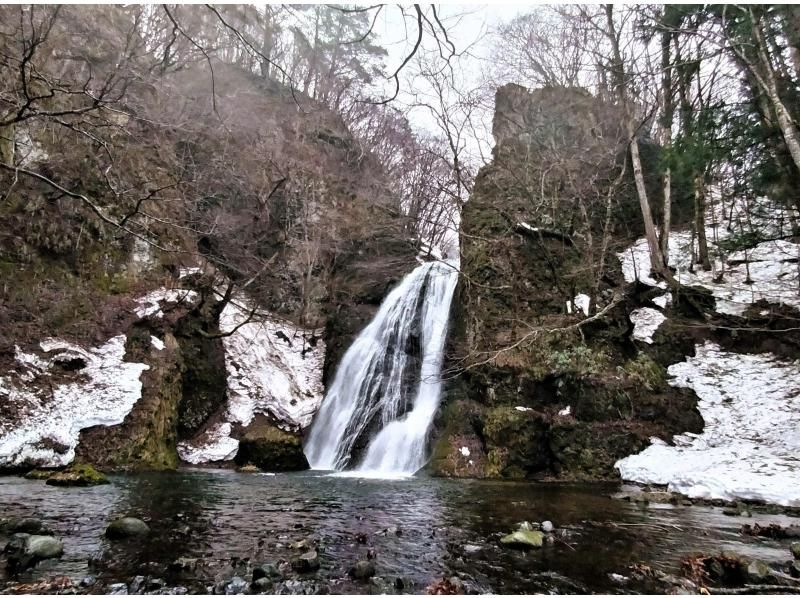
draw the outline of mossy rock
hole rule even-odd
[[[58,486],[89,486],[110,483],[106,476],[95,469],[92,465],[86,464],[73,464],[66,469],[55,473],[47,478],[46,484]]]
[[[487,475],[491,477],[523,478],[549,469],[552,459],[548,445],[548,425],[542,415],[533,411],[521,411],[512,406],[500,406],[487,411],[484,422],[484,436],[488,453]]]
[[[309,469],[309,465],[303,450],[300,436],[282,430],[270,423],[257,423],[248,428],[240,439],[239,448],[234,460],[237,465],[242,466],[251,464],[264,471],[296,471]]]
[[[50,477],[56,472],[54,470],[38,469],[34,469],[27,472],[24,476],[26,479],[41,480],[46,480]]]
[[[519,529],[501,538],[500,543],[508,546],[522,548],[538,548],[542,547],[544,539],[544,535],[542,531],[534,530]]]
[[[428,468],[431,474],[438,477],[477,478],[485,477],[486,465],[486,455],[481,436],[483,424],[482,417],[484,410],[478,403],[468,400],[457,400],[449,403],[441,410],[436,420],[436,427],[441,430],[435,442]]]

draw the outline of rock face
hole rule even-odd
[[[234,461],[239,465],[252,464],[264,471],[272,472],[277,471],[288,471],[309,469],[308,462],[303,452],[301,439],[298,435],[284,431],[269,423],[257,422],[244,433],[239,442],[239,448]]]
[[[494,131],[497,142],[491,164],[480,171],[472,195],[462,211],[462,273],[454,302],[447,360],[460,375],[448,382],[437,422],[431,469],[435,475],[467,477],[598,479],[617,478],[614,462],[648,445],[650,436],[670,437],[675,433],[702,429],[693,391],[668,386],[664,365],[640,353],[631,338],[633,326],[628,316],[637,300],[625,286],[618,260],[612,255],[594,293],[598,310],[604,309],[602,316],[580,325],[583,315],[578,297],[596,284],[586,263],[587,248],[586,227],[579,236],[563,213],[580,210],[559,196],[554,218],[547,194],[542,203],[538,184],[543,163],[581,148],[596,158],[591,168],[568,163],[553,164],[565,186],[577,176],[592,181],[591,188],[602,197],[612,183],[598,174],[611,169],[625,144],[604,149],[602,138],[614,139],[620,124],[617,110],[580,90],[552,88],[531,92],[514,85],[498,89]],[[611,217],[612,240],[630,238],[628,223],[640,220],[633,186],[624,183],[616,192]],[[603,225],[590,219],[587,227],[597,236]]]
[[[259,414],[293,436],[294,446],[282,439],[267,460],[273,470],[305,467],[298,455],[299,435],[308,426],[345,348],[376,310],[387,290],[414,265],[414,245],[380,165],[352,136],[340,117],[311,99],[228,66],[215,66],[218,88],[215,110],[202,100],[209,92],[194,73],[176,73],[163,80],[173,100],[164,105],[154,89],[134,98],[136,113],[156,109],[162,122],[193,120],[193,130],[179,139],[152,138],[150,130],[131,129],[125,152],[141,158],[141,179],[129,181],[134,189],[172,172],[192,172],[193,182],[184,195],[214,198],[207,205],[191,206],[178,197],[158,216],[179,222],[189,216],[193,224],[177,236],[175,229],[152,227],[153,242],[177,249],[163,253],[140,240],[120,239],[78,203],[65,207],[48,199],[47,190],[28,181],[15,185],[0,214],[0,226],[13,233],[0,239],[0,277],[18,282],[0,289],[0,470],[63,467],[76,459],[112,470],[175,468],[182,459],[194,464],[231,460]],[[49,155],[63,154],[49,137],[32,128],[30,133],[42,146],[40,167],[58,166],[53,176],[81,180],[85,190],[105,183],[77,162],[46,163]],[[232,281],[246,287],[232,304],[221,305],[220,281]],[[219,223],[231,234],[195,234],[195,217]],[[258,308],[259,320],[238,328],[253,307]],[[291,460],[285,464],[276,463],[279,453]]]

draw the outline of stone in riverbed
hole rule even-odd
[[[129,537],[146,535],[150,532],[150,528],[145,522],[140,519],[132,517],[123,517],[112,522],[107,528],[105,534],[109,539],[120,539]]]
[[[794,542],[790,545],[790,549],[792,554],[795,559],[800,559],[800,542]]]
[[[539,548],[543,546],[544,534],[540,531],[519,529],[505,536],[500,540],[501,544],[513,547],[522,548]]]
[[[3,551],[8,555],[8,566],[11,570],[19,571],[27,568],[42,560],[61,557],[63,553],[63,546],[60,541],[48,535],[32,535],[25,533],[15,533]]]
[[[110,595],[127,595],[128,593],[127,585],[124,583],[115,583],[110,585],[108,589]]]
[[[225,585],[224,592],[227,595],[243,594],[247,589],[248,584],[245,580],[240,577],[234,577]]]
[[[41,520],[34,518],[20,518],[16,519],[10,519],[2,527],[12,533],[25,533],[35,535],[53,535],[53,533]]]
[[[258,467],[251,464],[247,464],[237,468],[237,472],[244,473],[261,473],[262,470]]]
[[[252,590],[257,593],[266,593],[270,592],[273,588],[273,581],[268,577],[262,577],[253,581],[251,585]]]
[[[65,486],[89,486],[110,483],[104,474],[96,470],[93,466],[86,464],[74,464],[61,471],[54,473],[47,478],[46,485]]]
[[[318,554],[314,549],[299,556],[292,558],[290,562],[293,569],[299,573],[304,573],[318,570],[320,566]]]
[[[800,560],[796,560],[790,565],[790,569],[789,571],[791,576],[796,578],[800,578]]]
[[[543,532],[548,534],[553,532],[554,530],[554,526],[552,522],[550,521],[543,521],[540,527]]]
[[[282,576],[277,566],[271,563],[263,563],[265,564],[254,566],[252,574],[252,581],[254,582],[262,578],[266,577],[274,579]]]
[[[373,562],[369,560],[360,560],[349,570],[348,574],[354,579],[365,580],[374,576],[377,571]]]
[[[746,570],[748,579],[749,582],[759,584],[766,582],[772,577],[773,573],[771,568],[761,560],[755,559],[749,563]]]

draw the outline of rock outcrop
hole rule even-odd
[[[331,374],[351,339],[373,315],[386,291],[413,266],[414,245],[378,161],[359,147],[339,116],[311,99],[227,65],[217,64],[215,103],[208,102],[207,78],[191,71],[165,75],[162,89],[132,90],[124,109],[143,117],[121,122],[142,187],[172,172],[180,183],[166,185],[151,211],[162,219],[191,225],[173,228],[156,224],[148,228],[151,239],[135,239],[98,220],[81,202],[50,200],[47,187],[27,179],[13,186],[0,211],[0,225],[10,233],[0,240],[0,277],[17,282],[0,289],[0,470],[64,466],[76,459],[107,469],[170,469],[181,462],[233,461],[242,438],[261,417],[296,440],[311,421]],[[82,180],[80,190],[90,195],[106,184],[85,161],[66,159],[53,166],[52,177]],[[49,169],[49,155],[60,155],[59,145],[32,123],[25,132],[41,147],[30,167]],[[151,111],[158,112],[161,129],[142,124]],[[235,297],[222,300],[227,282],[237,289]],[[110,211],[131,207],[114,203]]]
[[[581,197],[568,195],[583,188],[570,182],[583,176],[599,199],[612,189],[616,195],[612,206],[610,246],[630,239],[636,232],[636,195],[631,185],[611,181],[608,175],[626,146],[613,141],[620,127],[619,110],[581,90],[550,88],[531,92],[513,85],[498,89],[494,131],[497,142],[492,163],[480,171],[471,197],[462,211],[462,274],[454,303],[447,364],[451,373],[438,419],[431,469],[436,475],[479,477],[591,479],[616,478],[615,461],[646,446],[653,435],[667,439],[677,432],[702,429],[693,391],[669,387],[664,366],[641,353],[631,337],[633,326],[628,315],[639,300],[625,286],[618,260],[611,255],[600,278],[594,276],[597,263],[588,259],[589,234],[601,235],[604,225],[587,212],[588,222],[571,221],[564,213],[579,212]],[[558,171],[562,188],[552,196],[536,183],[547,165]],[[584,321],[581,293],[594,293],[596,316]],[[569,158],[576,150],[591,162]]]

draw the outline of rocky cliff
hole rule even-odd
[[[455,301],[448,359],[450,378],[439,417],[431,468],[436,475],[482,477],[588,479],[615,478],[614,462],[646,446],[653,435],[668,438],[675,433],[702,429],[693,391],[669,387],[664,366],[642,351],[644,344],[633,339],[629,314],[640,301],[635,290],[626,286],[615,254],[636,234],[636,199],[629,176],[616,182],[614,171],[626,157],[618,110],[578,89],[547,89],[530,92],[513,84],[498,90],[494,126],[496,141],[492,163],[479,172],[473,193],[462,214],[462,273]],[[608,247],[598,249],[597,236],[608,230]],[[602,262],[590,255],[608,250]]]
[[[244,436],[252,454],[261,438],[302,455],[298,439],[320,402],[328,378],[351,338],[373,314],[385,292],[413,264],[413,244],[377,161],[359,149],[339,117],[302,95],[221,64],[215,66],[215,102],[209,101],[208,75],[189,71],[165,76],[159,89],[147,88],[127,96],[124,111],[137,117],[120,120],[134,179],[146,191],[153,178],[170,179],[152,203],[147,237],[141,240],[96,219],[86,204],[52,193],[52,189],[29,178],[12,183],[0,210],[0,222],[7,234],[0,240],[3,285],[0,289],[0,467],[61,466],[75,459],[111,468],[173,468],[180,462],[233,461]],[[36,143],[37,151],[26,167],[69,179],[83,194],[99,198],[103,182],[89,162],[104,150],[89,143],[69,151],[34,121],[16,130],[20,143]],[[112,214],[126,206],[122,196],[102,208]]]

